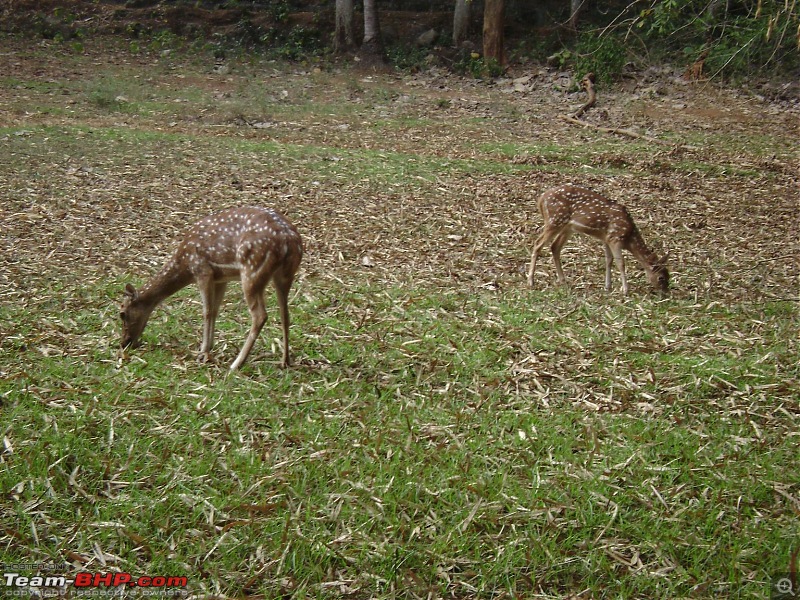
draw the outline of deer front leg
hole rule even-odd
[[[203,337],[198,360],[205,363],[211,359],[210,353],[214,343],[215,325],[226,289],[227,282],[214,283],[209,275],[198,280],[198,285],[200,289],[203,305]]]
[[[605,274],[605,290],[610,292],[612,287],[611,274],[611,269],[612,263],[614,259],[611,249],[608,244],[604,243],[603,247],[605,255],[605,265],[606,269]]]
[[[207,351],[210,352],[214,345],[215,327],[216,321],[218,317],[221,304],[223,300],[226,290],[227,282],[216,283],[214,287],[214,294],[209,317],[210,325],[210,330],[208,333],[209,338]]]
[[[621,244],[609,244],[611,254],[616,265],[620,273],[623,295],[627,295],[629,290],[626,274],[624,261]],[[610,275],[608,275],[609,279]]]

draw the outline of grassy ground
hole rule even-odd
[[[597,124],[628,127],[677,144],[672,148],[574,127],[555,118],[582,101],[555,88],[543,73],[524,92],[433,72],[402,76],[307,68],[241,57],[215,72],[213,57],[182,52],[123,51],[101,41],[76,47],[7,40],[0,80],[0,242],[0,350],[2,563],[63,561],[67,575],[81,571],[188,576],[190,593],[201,597],[440,598],[767,598],[770,577],[787,572],[800,535],[798,319],[798,113],[727,89],[668,81],[658,94],[601,91]],[[291,297],[293,368],[280,371],[276,309],[242,373],[225,375],[249,328],[246,308],[232,291],[219,321],[217,364],[197,364],[201,311],[195,288],[184,290],[157,310],[137,351],[119,352],[118,306],[124,282],[140,284],[161,266],[186,225],[216,209],[239,204],[275,205],[297,224],[306,242],[306,256]],[[572,240],[564,254],[570,289],[556,287],[550,257],[545,255],[535,290],[527,287],[523,272],[540,222],[533,200],[545,188],[566,181],[585,184],[627,203],[651,246],[669,252],[675,290],[666,301],[654,297],[631,259],[632,296],[603,292],[602,252],[592,241]]]

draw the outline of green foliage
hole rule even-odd
[[[682,51],[689,61],[695,61],[702,53],[706,53],[706,74],[712,76],[722,73],[733,75],[753,74],[765,67],[787,70],[797,67],[800,62],[798,50],[800,43],[800,14],[795,3],[773,0],[764,0],[730,3],[697,1],[663,0],[640,12],[634,20],[635,26],[644,36],[649,47],[656,51],[667,52]]]
[[[679,21],[681,12],[678,7],[688,8],[687,3],[676,0],[663,0],[640,12],[641,19],[637,26],[641,28],[646,28],[649,34],[662,36],[667,35],[671,35],[680,24]]]
[[[51,39],[59,43],[74,39],[80,40],[85,37],[86,33],[84,29],[77,26],[78,20],[74,14],[60,7],[56,7],[51,14],[37,13],[33,15],[32,22],[32,28],[35,34],[45,39]]]
[[[282,23],[287,23],[290,14],[291,8],[286,0],[280,0],[280,1],[269,4],[268,10],[271,17],[275,22]]]
[[[603,82],[610,82],[620,75],[627,60],[627,50],[623,42],[617,35],[610,33],[599,35],[594,31],[587,31],[579,34],[574,55],[574,62],[577,78],[579,79],[589,72],[593,72],[597,80]]]
[[[495,59],[486,60],[476,52],[462,54],[460,59],[453,63],[453,70],[457,73],[465,75],[470,75],[477,79],[491,78],[500,76],[504,71],[503,66]]]
[[[266,46],[269,52],[279,58],[286,60],[300,60],[307,57],[321,55],[324,50],[324,45],[317,30],[297,25],[286,31],[276,28],[270,30],[260,38],[260,42]]]
[[[550,57],[559,68],[562,69],[571,64],[574,59],[574,52],[568,48],[564,48],[559,51],[555,53]]]
[[[504,68],[500,62],[495,59],[484,60],[484,71],[485,75],[491,78],[498,77],[504,73]]]
[[[393,44],[386,48],[386,56],[389,62],[398,69],[405,71],[416,71],[424,68],[427,64],[427,60],[430,55],[429,49],[405,44]]]
[[[151,50],[155,51],[172,50],[181,47],[184,41],[180,36],[166,29],[153,33],[149,45]]]

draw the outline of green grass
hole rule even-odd
[[[755,308],[719,309],[698,324],[693,305],[651,302],[581,310],[555,322],[550,315],[569,310],[570,297],[536,294],[551,310],[530,309],[530,293],[478,294],[364,287],[340,291],[333,306],[329,297],[295,301],[293,339],[297,368],[279,372],[266,345],[278,332],[273,322],[243,373],[225,378],[224,367],[195,365],[191,355],[200,330],[197,305],[175,300],[154,316],[142,347],[120,362],[106,328],[111,315],[90,304],[68,318],[33,319],[48,309],[17,311],[4,306],[2,318],[33,343],[23,350],[8,338],[0,348],[6,368],[0,387],[7,439],[15,451],[5,456],[1,481],[15,502],[6,525],[15,533],[9,557],[32,545],[31,532],[45,520],[62,524],[57,531],[38,531],[51,548],[42,554],[54,559],[65,544],[91,554],[93,544],[112,552],[127,565],[146,564],[149,572],[197,574],[224,582],[227,595],[259,589],[271,597],[283,586],[317,596],[333,573],[381,596],[397,585],[414,591],[464,589],[481,596],[531,592],[535,585],[624,597],[687,596],[696,584],[739,597],[762,594],[763,580],[748,581],[747,572],[779,572],[798,532],[792,513],[774,503],[775,486],[798,483],[785,466],[796,462],[796,442],[783,415],[772,411],[798,393],[780,386],[799,377],[785,352],[784,328],[797,326],[797,315],[784,303]],[[713,349],[700,360],[691,341],[670,342],[670,331],[689,327]],[[773,323],[754,353],[752,342],[731,333]],[[534,356],[544,389],[513,367]],[[222,330],[223,344],[235,346],[244,337],[246,322]],[[48,339],[87,335],[81,351]],[[636,381],[630,373],[652,372],[652,380]],[[245,315],[237,300],[224,314]],[[633,398],[660,398],[648,406],[637,406]],[[86,290],[87,299],[103,297],[105,290]],[[623,349],[649,343],[646,354]],[[777,358],[768,366],[760,359],[769,352]],[[46,500],[34,514],[24,508]]]
[[[349,179],[368,179],[382,185],[417,185],[420,180],[434,182],[437,176],[482,175],[523,173],[530,170],[529,166],[489,160],[469,160],[441,158],[410,153],[367,149],[357,150],[332,147],[282,143],[277,141],[228,139],[213,141],[215,153],[232,161],[243,162],[256,161],[267,155],[271,161],[286,164],[302,163],[320,179],[337,179],[344,175]],[[152,152],[183,145],[192,149],[207,148],[210,142],[204,135],[113,127],[101,128],[48,126],[33,128],[0,128],[0,136],[8,136],[14,140],[14,147],[25,153],[35,153],[41,145],[67,152],[73,152],[103,163],[113,158],[112,150],[129,152],[133,162],[145,164],[152,159]],[[174,167],[179,170],[188,163],[182,158]],[[133,148],[147,148],[148,152],[137,154]],[[85,149],[87,139],[94,142],[93,147]]]

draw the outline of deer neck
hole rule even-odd
[[[646,245],[638,231],[639,230],[634,230],[628,245],[628,249],[631,253],[647,272],[651,272],[658,261],[658,257]]]
[[[177,264],[174,260],[170,260],[160,273],[153,277],[139,292],[139,301],[142,305],[149,306],[151,310],[153,309],[165,299],[188,285],[193,281],[193,277],[189,269]]]

